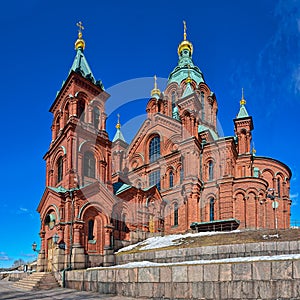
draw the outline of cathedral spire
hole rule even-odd
[[[244,90],[242,87],[242,97],[240,101],[240,109],[238,113],[237,118],[240,118],[249,117],[249,115],[247,111],[245,106],[246,102],[246,100],[244,98]]]
[[[121,130],[120,116],[118,113],[117,118],[118,116],[118,121],[116,125],[116,129],[117,129],[116,133],[112,141],[112,142],[116,142],[116,141],[120,140],[126,143],[126,142],[122,133]]]
[[[154,75],[154,87],[151,92],[151,96],[156,98],[160,98],[159,97],[161,93],[162,92],[158,89],[157,84],[157,77],[158,76]]]

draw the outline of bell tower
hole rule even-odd
[[[110,169],[111,161],[111,146],[106,129],[106,125],[105,102],[109,96],[104,90],[102,82],[96,80],[89,66],[84,54],[85,44],[82,32],[84,28],[81,22],[77,23],[78,29],[78,38],[75,43],[76,54],[67,79],[58,93],[55,100],[49,111],[53,114],[53,122],[51,127],[52,133],[52,140],[48,151],[44,157],[47,166],[46,185],[54,187],[61,186],[67,189],[83,186],[95,180],[99,180],[106,184],[111,184],[111,173]]]

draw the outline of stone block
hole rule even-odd
[[[149,261],[153,261],[155,258],[155,252],[153,251],[151,252],[145,252],[144,255],[144,260]]]
[[[203,265],[189,265],[187,266],[188,280],[190,282],[201,282],[203,279]]]
[[[161,259],[162,258],[166,258],[167,256],[167,252],[169,251],[156,251],[155,254],[155,258]]]
[[[164,283],[164,289],[165,293],[164,298],[170,299],[174,299],[172,297],[173,288],[172,283],[168,282],[169,283]]]
[[[300,277],[300,260],[294,260],[293,263],[293,279],[299,279]]]
[[[153,296],[153,285],[152,283],[148,283],[144,282],[143,283],[139,282],[138,284],[137,282],[137,297],[144,297],[148,299],[152,298]]]
[[[139,268],[138,271],[138,282],[141,283],[146,282],[144,283],[155,282],[159,282],[159,268],[152,268],[146,267],[148,268]]]
[[[271,262],[261,261],[257,262],[253,262],[252,265],[252,279],[255,280],[270,280],[271,278]]]
[[[241,287],[241,299],[257,299],[257,295],[254,295],[253,286],[253,281],[243,281]]]
[[[232,276],[233,280],[251,280],[251,263],[236,263],[232,265]]]
[[[241,295],[242,283],[241,281],[233,281],[229,282],[226,283],[228,283],[227,290],[228,295],[228,299],[242,299]]]
[[[262,251],[266,252],[271,255],[275,255],[277,250],[277,244],[274,240],[273,242],[263,242],[262,245]]]
[[[219,279],[219,264],[204,264],[203,267],[204,271],[203,272],[203,280],[206,281],[218,281]]]
[[[278,279],[291,279],[293,275],[293,271],[292,269],[293,265],[292,261],[273,261],[272,264],[272,275],[271,279],[275,280]]]
[[[106,275],[106,280],[107,282],[111,282],[117,280],[115,279],[116,277],[116,269],[107,269],[106,271],[105,269]]]
[[[90,291],[94,292],[98,292],[98,282],[96,281],[91,281],[90,286]]]
[[[260,298],[257,299],[276,299],[278,298],[273,296],[276,296],[274,292],[274,286],[275,282],[267,280],[268,281],[262,280],[255,280],[254,283],[253,289],[255,294]]]
[[[230,245],[219,245],[221,246],[217,246],[217,252],[220,256],[220,254],[225,254],[228,258],[229,253],[231,253],[231,249]]]
[[[138,269],[136,268],[129,268],[128,270],[128,274],[129,282],[138,282]]]
[[[165,297],[165,284],[163,283],[153,283],[153,298],[162,299]]]
[[[116,282],[125,282],[123,283],[129,282],[129,280],[128,269],[122,268],[118,269],[116,269]]]
[[[165,266],[167,267],[161,267],[160,270],[160,282],[163,283],[172,282],[172,269],[173,268]]]
[[[205,246],[207,247],[203,247],[203,254],[206,255],[210,255],[217,254],[217,247],[215,246]]]
[[[294,284],[292,280],[280,280],[276,281],[276,295],[277,299],[290,299],[292,298],[293,290],[293,286]]]
[[[220,264],[219,267],[219,281],[231,281],[232,279],[232,265],[230,264]]]
[[[186,282],[188,281],[187,266],[172,266],[172,280],[174,283],[177,282]]]
[[[202,282],[193,282],[192,285],[192,298],[195,299],[205,299],[204,296],[204,283]]]
[[[230,251],[231,255],[233,253],[239,254],[244,253],[246,252],[246,248],[245,244],[232,244],[234,245],[230,245]]]
[[[220,297],[220,284],[217,282],[204,282],[203,286],[204,290],[204,299],[223,299],[221,298]]]
[[[290,253],[299,253],[298,248],[298,242],[296,241],[290,241],[289,244]]]
[[[97,270],[90,271],[91,273],[91,280],[93,281],[97,281],[98,279],[98,275],[97,277],[98,273]]]
[[[259,255],[259,251],[260,252],[262,251],[262,247],[261,243],[249,243],[245,244],[245,252],[251,253],[254,254],[252,253],[257,253],[256,255]]]
[[[277,250],[278,254],[289,254],[289,243],[288,241],[284,241],[282,242],[277,242]]]
[[[172,284],[172,291],[173,295],[172,299],[190,299],[192,294],[192,284],[190,283],[184,282],[186,283],[178,282],[177,282]]]
[[[221,298],[222,299],[231,299],[228,296],[228,290],[230,281],[228,282],[224,281],[219,283],[219,287]]]

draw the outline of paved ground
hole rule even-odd
[[[125,300],[131,300],[136,298],[122,297],[124,296],[105,295],[101,295],[96,293],[86,292],[81,292],[74,290],[70,289],[58,288],[49,290],[39,291],[25,291],[18,289],[13,286],[13,282],[3,281],[5,280],[0,280],[0,299],[22,300],[28,300],[32,299],[37,300],[43,299],[56,300],[62,300],[60,299],[69,300],[73,300],[84,299],[91,300],[102,299]]]

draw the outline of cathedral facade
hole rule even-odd
[[[234,224],[240,229],[287,229],[290,224],[290,205],[289,186],[292,172],[286,165],[275,159],[255,155],[255,151],[251,145],[253,121],[246,108],[246,102],[243,95],[235,120],[233,136],[223,137],[218,134],[217,121],[218,102],[215,95],[205,82],[203,74],[192,60],[193,46],[187,38],[185,29],[183,40],[178,47],[178,64],[170,74],[164,92],[158,89],[156,81],[146,108],[147,117],[129,145],[124,139],[119,121],[113,141],[109,139],[106,129],[105,103],[109,98],[101,82],[95,79],[84,55],[85,42],[82,37],[82,26],[79,22],[79,34],[75,45],[76,55],[68,76],[50,109],[53,115],[52,140],[44,158],[46,162],[46,187],[38,208],[41,221],[41,247],[38,258],[39,271],[86,267],[113,264],[113,254],[115,250],[153,235],[183,233],[195,228],[210,228],[219,224]]]

